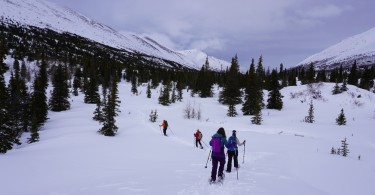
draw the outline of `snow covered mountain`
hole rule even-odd
[[[117,31],[107,26],[97,22],[68,8],[62,7],[54,3],[42,0],[0,0],[0,21],[8,21],[10,20],[24,26],[34,26],[40,28],[47,28],[60,33],[68,32],[91,40],[105,45],[135,53],[135,52],[144,54],[158,58],[172,61],[187,67],[196,69],[200,69],[204,63],[207,56],[205,53],[197,50],[179,51],[175,51],[164,46],[149,37],[142,37],[135,34],[128,33],[126,34],[117,32]],[[210,66],[216,69],[220,69],[223,67],[229,66],[230,63],[213,57],[209,57]]]
[[[358,66],[364,66],[375,65],[375,27],[365,32],[345,39],[339,43],[332,46],[320,52],[309,57],[298,64],[299,65],[307,65],[313,62],[316,68],[326,68],[331,69],[341,65],[346,66],[351,66],[356,59]]]

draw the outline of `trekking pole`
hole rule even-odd
[[[238,179],[238,168],[236,169],[237,171],[237,181]]]
[[[206,164],[205,168],[207,168],[207,165],[211,155],[211,150],[210,150]]]
[[[159,128],[160,130],[162,136],[163,134],[163,133],[161,129],[161,126],[159,124]]]
[[[209,147],[202,139],[202,141],[207,148],[209,148]]]
[[[175,135],[170,126],[169,128],[173,135]]]
[[[244,150],[243,159],[243,163],[244,165],[245,152],[245,142],[244,145]]]

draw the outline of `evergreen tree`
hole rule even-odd
[[[337,94],[342,93],[342,92],[339,86],[337,80],[336,83],[332,91],[332,94],[335,95]]]
[[[171,85],[173,85],[171,97],[171,103],[175,103],[177,98],[176,91],[176,86],[174,82],[172,82],[173,84]]]
[[[282,97],[282,96],[279,90],[280,87],[279,82],[277,76],[277,71],[275,70],[273,70],[271,74],[270,85],[270,91],[268,95],[268,98],[267,103],[268,101],[267,108],[270,109],[274,109],[281,110],[283,106]]]
[[[365,68],[365,69],[362,75],[360,80],[359,87],[366,90],[370,90],[374,85],[374,80],[372,74],[371,68]]]
[[[326,82],[327,80],[326,76],[326,72],[323,68],[323,70],[318,71],[316,78],[316,81],[319,82]]]
[[[315,67],[313,63],[310,63],[309,68],[306,74],[307,78],[305,79],[307,79],[307,83],[314,83],[315,81]]]
[[[8,68],[4,61],[6,53],[5,45],[3,40],[0,36],[0,153],[5,153],[13,148],[13,132],[9,125],[9,115],[7,109],[9,101],[9,92],[6,86],[4,75],[7,72]]]
[[[345,157],[349,154],[348,143],[345,141],[347,141],[346,137],[345,139],[341,141],[342,143],[340,150],[341,151],[341,155]]]
[[[228,105],[229,109],[227,115],[231,117],[233,117],[237,115],[235,105],[240,103],[242,102],[241,95],[242,95],[240,90],[239,79],[239,66],[237,56],[237,54],[232,60],[230,68],[228,73],[227,74],[227,79],[223,89],[220,93],[219,98],[219,102]]]
[[[255,111],[254,115],[251,120],[252,124],[261,125],[262,121],[261,103],[258,103],[256,107],[255,108],[254,113]]]
[[[81,76],[82,78],[82,73],[80,68],[77,68],[74,75],[73,84],[73,94],[74,96],[78,96],[79,92],[78,94],[78,88],[79,90],[82,86],[82,80]]]
[[[236,110],[234,101],[230,99],[228,102],[228,111],[227,116],[232,117],[234,117],[238,115]]]
[[[205,63],[202,67],[198,74],[198,75],[195,88],[197,92],[198,92],[200,97],[204,98],[208,97],[212,97],[213,95],[212,87],[213,83],[212,73],[210,70],[208,58],[207,56]]]
[[[119,109],[118,109],[120,101],[118,99],[118,93],[117,80],[114,76],[112,79],[111,89],[111,93],[107,95],[107,102],[108,100],[106,107],[103,108],[103,119],[104,119],[102,128],[98,131],[102,134],[106,136],[115,136],[116,132],[117,132],[118,128],[115,123],[116,123],[115,117],[118,116]]]
[[[44,124],[47,119],[48,111],[48,106],[47,101],[46,90],[48,86],[47,73],[47,64],[44,59],[44,57],[43,56],[41,66],[39,67],[39,71],[37,75],[35,77],[33,84],[33,90],[31,98],[30,108],[31,122],[31,136],[28,140],[28,143],[32,143],[40,141],[39,140],[39,135],[38,131]]]
[[[347,80],[345,77],[343,80],[343,83],[340,88],[340,91],[343,92],[348,90],[347,85]]]
[[[148,83],[147,88],[146,95],[147,93],[147,98],[151,98],[151,87],[150,83]]]
[[[96,105],[96,110],[95,108],[93,115],[94,113],[93,119],[97,121],[102,122],[104,121],[103,115],[103,111],[102,107],[103,103],[105,106],[105,102],[102,103],[100,100],[101,99],[99,99]],[[106,101],[106,94],[103,94],[103,101]]]
[[[176,86],[177,92],[177,101],[180,101],[181,102],[183,98],[183,92],[182,92],[184,88],[183,82],[182,82],[180,78],[177,82]]]
[[[219,98],[219,102],[220,102],[227,105],[230,103],[235,105],[240,103],[242,102],[241,97],[241,93],[239,85],[239,66],[237,56],[237,54],[232,60],[229,72],[227,72],[227,79],[223,89],[220,93]]]
[[[350,70],[350,72],[348,76],[348,84],[354,85],[357,86],[358,84],[358,73],[356,61],[355,61]]]
[[[313,101],[311,100],[308,112],[308,116],[305,117],[305,122],[310,123],[314,123],[314,110]]]
[[[68,84],[67,71],[63,65],[59,64],[53,76],[52,85],[53,83],[53,89],[50,101],[49,102],[49,106],[52,111],[58,112],[68,110],[70,109],[69,94],[69,88]]]
[[[255,68],[254,59],[252,59],[252,64],[251,62],[250,68],[247,75],[247,84],[245,89],[245,93],[244,102],[242,106],[242,111],[244,115],[253,115],[256,113],[255,110],[255,106],[258,106],[255,104],[258,104],[258,99],[260,99],[261,98],[256,96],[261,94],[257,93],[261,90],[257,78],[255,71]]]
[[[336,124],[339,125],[346,125],[346,119],[344,114],[344,110],[342,109],[341,108],[341,112],[338,117],[337,119],[336,117]]]
[[[159,98],[159,104],[166,106],[167,106],[171,103],[170,98],[170,84],[169,84],[170,82],[168,82],[168,84],[163,86],[165,87],[161,90]]]
[[[288,86],[296,86],[297,84],[296,74],[295,72],[297,71],[293,70],[289,72],[288,77]]]
[[[19,61],[15,59],[13,66],[14,76],[11,77],[9,83],[10,101],[10,105],[9,109],[12,120],[13,126],[12,128],[16,131],[18,136],[21,136],[22,132],[28,131],[29,122],[30,122],[29,116],[30,114],[29,105],[30,99],[28,89],[25,82],[25,79],[22,79]]]
[[[134,74],[131,79],[131,85],[132,83],[131,91],[133,94],[134,95],[138,95],[137,84],[137,78]]]

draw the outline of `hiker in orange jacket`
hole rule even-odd
[[[164,136],[167,136],[166,131],[168,127],[168,122],[165,120],[164,119],[161,125],[158,125],[163,127],[163,130]]]

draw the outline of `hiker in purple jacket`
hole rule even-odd
[[[211,178],[210,182],[215,182],[216,180],[216,174],[219,178],[221,181],[224,177],[224,173],[223,173],[225,162],[225,156],[224,147],[227,143],[226,135],[225,132],[224,128],[220,127],[217,132],[217,133],[213,135],[211,140],[209,143],[212,147],[212,152],[211,156],[212,160],[212,167]],[[219,170],[217,170],[218,166],[218,163],[220,163],[219,168]]]

